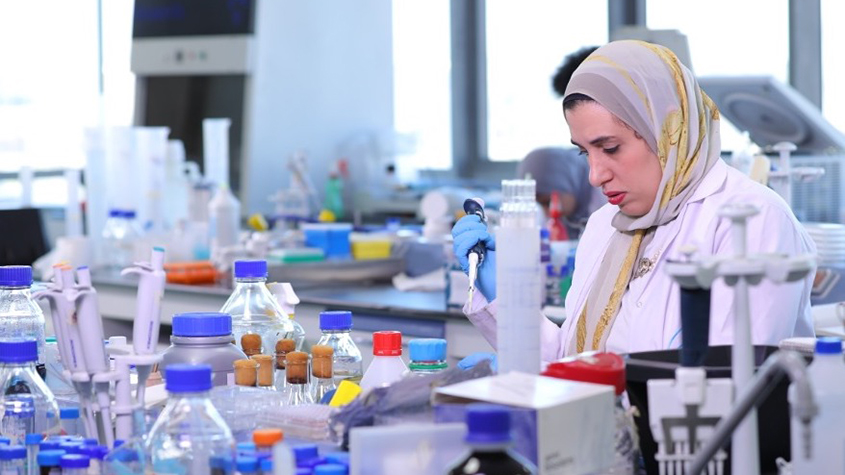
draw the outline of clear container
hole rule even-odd
[[[313,404],[314,400],[308,378],[309,374],[308,369],[308,354],[303,352],[291,352],[287,354],[286,365],[286,372],[287,384],[285,389],[287,392],[287,404],[291,406],[306,404]]]
[[[362,379],[360,385],[363,390],[389,385],[401,379],[406,373],[408,369],[401,357],[402,353],[401,333],[397,331],[382,331],[373,333],[373,353],[374,357]]]
[[[0,446],[0,475],[26,475],[26,465],[27,455],[26,448],[21,445]]]
[[[45,341],[45,360],[46,374],[45,381],[47,385],[56,397],[75,395],[76,392],[71,383],[64,375],[64,367],[61,361],[57,342],[55,337],[47,337]]]
[[[333,349],[327,345],[314,345],[312,348],[312,385],[313,399],[315,403],[324,403],[323,399],[336,390],[337,386],[333,377]]]
[[[414,339],[409,342],[409,352],[410,362],[408,366],[408,373],[412,375],[420,376],[442,372],[448,368],[446,360],[446,339]]]
[[[109,270],[116,272],[133,264],[135,243],[143,233],[135,219],[136,211],[113,209],[109,211],[109,217],[106,221],[102,234],[102,252],[100,260],[103,266]]]
[[[60,467],[60,463],[61,457],[65,455],[65,451],[56,449],[52,450],[43,450],[39,452],[37,459],[38,464],[41,474],[56,475],[61,475],[62,471]]]
[[[510,433],[510,413],[506,407],[484,404],[471,404],[467,406],[466,419],[468,432],[465,440],[470,449],[469,454],[464,456],[446,472],[450,475],[463,475],[471,473],[490,475],[532,475],[537,473],[536,467],[511,449],[512,441]]]
[[[209,392],[212,387],[212,374],[211,367],[207,365],[171,365],[166,370],[166,389],[169,397],[167,404],[152,427],[146,440],[145,452],[149,454],[152,471],[157,473],[180,474],[205,474],[211,471],[210,457],[217,455],[228,455],[235,459],[235,441],[229,428],[210,401]]]
[[[228,314],[213,312],[192,312],[174,315],[172,322],[171,346],[164,351],[161,367],[166,368],[172,364],[209,364],[212,368],[214,386],[226,386],[230,378],[234,378],[234,361],[247,358],[245,354],[233,344],[232,327],[232,317]]]
[[[317,344],[333,347],[333,376],[337,384],[346,379],[356,383],[360,382],[363,375],[363,361],[361,352],[351,338],[352,320],[352,313],[348,311],[328,311],[320,313],[319,322],[322,335]]]
[[[220,311],[232,315],[232,331],[236,344],[249,356],[256,354],[274,354],[276,342],[281,339],[295,339],[295,327],[265,285],[267,277],[267,262],[263,260],[243,260],[234,262],[235,289]],[[252,334],[261,338],[257,345],[243,348],[243,336]]]
[[[89,457],[90,463],[88,473],[92,475],[100,475],[103,471],[103,460],[106,454],[109,452],[107,447],[94,444],[95,445],[89,445],[85,444],[80,451],[80,454]]]
[[[82,435],[80,424],[80,412],[78,407],[65,407],[60,409],[60,423],[64,434],[75,436]]]
[[[88,456],[79,454],[66,454],[61,457],[60,462],[60,466],[62,470],[62,475],[88,475],[88,472],[90,464],[90,460]]]
[[[59,409],[54,396],[35,369],[35,363],[37,356],[37,346],[34,340],[25,341],[0,342],[0,392],[3,396],[2,402],[4,411],[0,429],[3,435],[10,438],[12,444],[24,444],[26,434],[39,433],[47,435],[60,433]]]
[[[44,315],[39,305],[33,301],[30,289],[32,282],[32,268],[28,266],[1,266],[0,271],[0,340],[4,341],[15,340],[33,340],[37,341],[38,355],[37,360],[38,364],[45,364],[45,320]]]
[[[37,458],[39,451],[39,445],[43,438],[43,434],[28,434],[25,436],[26,460],[27,475],[38,475],[39,472],[38,467]]]

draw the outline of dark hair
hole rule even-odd
[[[593,98],[581,93],[572,93],[565,98],[563,102],[563,110],[565,111],[574,109],[577,106],[583,103],[588,102],[596,102]]]
[[[552,79],[552,86],[554,91],[560,96],[564,96],[567,87],[573,74],[583,61],[599,47],[597,46],[588,46],[566,56],[562,64],[557,70]]]

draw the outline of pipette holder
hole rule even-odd
[[[764,278],[776,283],[794,282],[802,279],[816,267],[815,258],[811,255],[788,256],[781,254],[747,254],[747,220],[760,212],[755,206],[747,204],[726,204],[719,210],[720,216],[731,220],[733,255],[696,256],[696,250],[691,247],[683,250],[684,257],[680,260],[668,260],[667,271],[681,287],[709,289],[715,280],[721,278],[729,286],[734,288],[734,343],[732,349],[732,377],[733,393],[742,393],[750,383],[754,374],[754,363],[748,289],[749,285],[758,285]],[[732,473],[759,474],[759,447],[756,412],[752,410],[734,433],[732,441]],[[704,402],[706,406],[711,395],[711,382],[707,382],[707,397]],[[682,387],[687,379],[675,379]],[[651,384],[649,384],[649,400],[653,399],[651,395]],[[702,386],[700,381],[691,387]],[[684,401],[683,390],[680,402]]]
[[[115,401],[112,410],[115,415],[115,438],[122,440],[128,440],[134,436],[134,414],[136,410],[144,410],[144,405],[140,398],[143,391],[140,385],[146,383],[139,378],[136,393],[137,397],[133,399],[131,391],[131,375],[130,370],[131,366],[135,366],[136,370],[146,370],[148,375],[154,366],[162,361],[162,355],[158,354],[140,355],[132,354],[114,356],[115,364]]]
[[[791,162],[791,152],[798,149],[793,143],[787,142],[780,142],[772,146],[772,150],[778,152],[779,156],[779,161],[778,170],[769,172],[769,183],[774,191],[778,193],[787,203],[790,207],[792,206],[793,184],[796,180],[802,182],[808,182],[819,178],[825,174],[825,169],[820,167],[792,167]]]

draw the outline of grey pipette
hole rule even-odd
[[[483,261],[486,251],[484,244],[479,242],[472,247],[468,255],[469,266],[468,271],[469,282],[468,295],[468,301],[471,303],[473,299],[475,288],[475,284],[477,277],[478,268]],[[486,224],[486,217],[484,211],[484,202],[481,198],[475,197],[465,201],[463,205],[464,211],[469,215],[478,215],[482,223]]]

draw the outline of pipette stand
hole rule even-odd
[[[747,220],[760,212],[753,204],[725,204],[719,211],[720,216],[731,220],[733,255],[703,256],[696,259],[690,251],[682,261],[667,261],[667,271],[681,286],[710,288],[716,279],[722,278],[727,285],[734,288],[734,343],[732,347],[732,377],[734,394],[742,394],[752,381],[755,367],[752,340],[748,285],[757,285],[765,278],[776,283],[799,281],[815,268],[815,258],[811,255],[788,256],[781,254],[747,254]],[[733,474],[760,474],[756,411],[752,410],[733,434],[731,464]]]
[[[798,149],[793,143],[787,142],[780,142],[772,146],[772,150],[778,152],[779,156],[779,161],[778,170],[769,172],[769,179],[772,189],[780,195],[791,208],[793,194],[792,190],[794,181],[809,182],[819,178],[825,174],[825,169],[818,167],[791,167],[791,152]]]
[[[130,368],[133,364],[136,368],[146,368],[148,373],[152,371],[153,366],[161,362],[162,358],[160,354],[141,355],[131,354],[114,356],[117,376],[115,386],[115,403],[112,410],[115,415],[115,439],[128,440],[134,436],[134,414],[136,410],[144,410],[143,403],[132,397],[131,388],[131,377]],[[143,391],[138,389],[135,394],[139,394]]]

